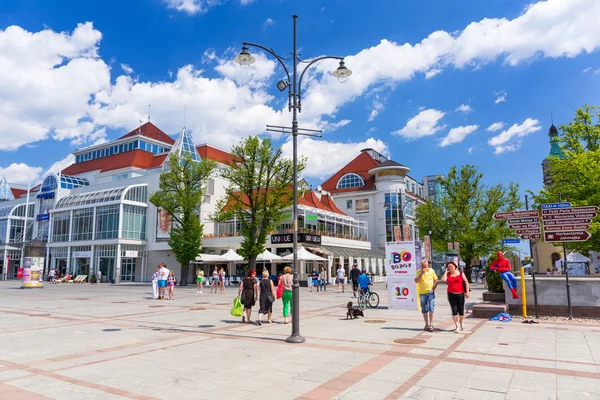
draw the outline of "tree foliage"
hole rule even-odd
[[[544,203],[552,203],[558,201],[559,192],[563,201],[570,201],[573,206],[600,206],[600,108],[586,105],[576,111],[573,121],[559,127],[559,140],[564,153],[564,158],[551,157],[549,165],[549,172],[552,184],[547,185],[538,193],[533,195],[534,203],[538,206]],[[570,249],[586,252],[592,250],[600,249],[600,222],[596,218],[592,223],[590,230],[592,236],[587,242],[577,242],[567,244]]]
[[[233,147],[231,152],[233,159],[232,167],[224,170],[221,176],[230,182],[225,198],[221,199],[217,207],[218,212],[214,218],[218,221],[228,221],[234,218],[240,223],[243,240],[238,253],[249,261],[249,268],[254,269],[257,256],[264,251],[264,245],[267,239],[267,235],[277,227],[283,218],[284,211],[292,206],[293,198],[293,161],[282,157],[281,148],[274,150],[270,139],[252,136],[242,140],[240,144]],[[298,163],[298,174],[304,169],[306,161],[302,160]]]
[[[492,217],[495,212],[518,210],[521,206],[518,193],[518,184],[512,182],[507,185],[498,184],[490,186],[483,184],[483,176],[474,165],[464,165],[459,171],[454,165],[445,178],[440,178],[442,194],[437,202],[430,201],[418,207],[416,212],[418,228],[420,232],[432,231],[432,240],[434,248],[444,251],[448,242],[458,242],[460,246],[460,257],[466,263],[465,270],[466,275],[470,280],[471,270],[471,263],[473,259],[488,254],[499,247],[500,240],[514,235],[505,221],[496,221]]]
[[[216,163],[212,160],[204,159],[199,162],[193,161],[190,155],[184,155],[180,158],[173,156],[167,157],[167,167],[161,174],[159,180],[159,190],[150,196],[150,202],[156,206],[168,212],[172,219],[172,226],[168,243],[176,259],[181,265],[181,274],[180,285],[187,285],[188,272],[190,260],[194,260],[201,250],[203,227],[199,219],[199,207],[203,198],[205,189],[205,183],[216,167]]]

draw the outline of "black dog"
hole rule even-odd
[[[357,316],[361,316],[364,317],[363,311],[359,309],[356,309],[352,307],[353,303],[350,301],[349,303],[348,301],[347,307],[348,311],[347,312],[346,318],[347,320],[349,316],[350,318],[351,319],[355,319],[359,317]]]

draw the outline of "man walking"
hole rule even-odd
[[[438,278],[435,272],[429,266],[428,261],[422,260],[421,268],[417,273],[415,280],[417,284],[417,292],[419,295],[421,307],[425,323],[425,331],[433,332],[434,330],[433,322],[435,303],[435,289],[438,283]]]
[[[358,280],[360,276],[361,272],[358,268],[358,262],[355,260],[353,264],[352,268],[350,272],[350,275],[352,282],[354,297],[358,296],[357,295],[358,285]]]
[[[159,300],[164,300],[164,297],[166,289],[166,283],[170,270],[168,269],[167,268],[165,263],[160,263],[161,269],[160,267],[158,280],[159,296]]]
[[[345,291],[345,285],[344,281],[345,275],[345,271],[342,266],[341,264],[338,264],[336,283],[338,284],[338,294],[340,293],[344,293]]]

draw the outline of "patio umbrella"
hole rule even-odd
[[[216,263],[224,262],[228,261],[221,256],[212,254],[199,254],[196,258],[195,260],[200,262],[201,263]]]
[[[280,262],[282,259],[282,257],[269,251],[266,248],[262,253],[258,255],[256,261],[258,262],[262,262],[263,266],[263,268],[265,268],[266,262]]]
[[[300,261],[326,261],[328,260],[324,258],[309,252],[302,246],[298,246],[297,253],[297,260]],[[282,261],[293,261],[293,253],[287,255],[282,258]]]
[[[231,262],[241,262],[245,259],[243,257],[236,253],[233,249],[229,249],[227,252],[219,256],[222,258],[226,261]]]

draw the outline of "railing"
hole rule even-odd
[[[358,235],[359,236],[347,234],[334,233],[326,231],[313,230],[301,228],[297,231],[300,233],[304,233],[308,234],[339,238],[344,239],[354,240],[367,242],[369,241],[368,236]],[[204,233],[203,238],[235,237],[241,236],[239,232],[233,233],[227,233],[205,234]],[[292,228],[288,230],[283,230],[273,231],[268,234],[291,234],[294,232]]]

